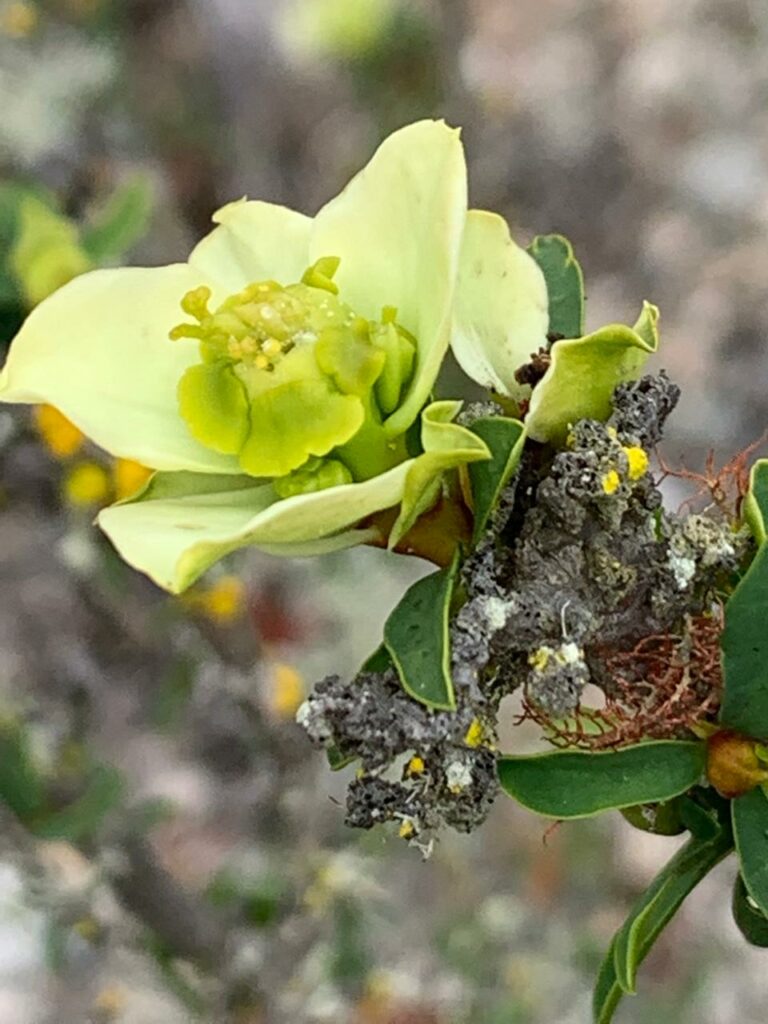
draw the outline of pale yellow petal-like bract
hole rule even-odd
[[[515,382],[514,372],[546,343],[549,318],[547,288],[543,273],[534,259],[511,238],[508,226],[502,217],[485,211],[472,210],[468,214],[464,233],[455,303],[451,344],[455,357],[466,374],[484,387],[506,396],[521,397],[524,390]]]
[[[405,398],[386,423],[392,436],[402,433],[414,421],[429,396],[449,342],[451,314],[467,200],[466,168],[459,132],[438,121],[420,121],[395,132],[384,141],[365,168],[356,175],[345,189],[318,213],[311,228],[311,259],[331,254],[342,259],[335,280],[345,301],[360,315],[378,319],[383,305],[397,307],[397,320],[416,337],[418,345],[414,375]]]
[[[32,311],[14,340],[0,378],[0,401],[15,403],[46,403],[56,407],[94,442],[114,456],[130,459],[153,469],[224,473],[240,473],[236,460],[218,454],[194,441],[178,411],[176,387],[186,368],[200,360],[196,345],[169,341],[168,330],[184,316],[178,304],[186,291],[202,283],[200,274],[182,263],[158,268],[132,268],[94,271],[73,279]]]

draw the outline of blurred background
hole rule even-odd
[[[546,822],[500,801],[474,836],[444,835],[427,861],[390,832],[358,834],[342,826],[343,773],[334,776],[292,719],[309,686],[327,672],[352,673],[376,645],[387,613],[424,566],[368,549],[291,564],[249,552],[216,569],[184,599],[167,597],[119,562],[91,525],[94,510],[140,483],[142,467],[107,459],[50,410],[0,411],[0,1021],[4,1024],[221,1024],[585,1024],[593,977],[614,928],[678,841],[632,832],[619,817],[547,830]],[[669,461],[698,468],[712,446],[722,461],[761,435],[768,420],[768,7],[758,0],[222,0],[0,0],[0,347],[9,341],[26,312],[59,284],[93,266],[183,260],[219,205],[245,194],[312,212],[337,192],[389,131],[417,118],[439,116],[464,128],[472,204],[503,212],[521,241],[553,230],[570,236],[587,275],[589,325],[634,320],[644,297],[662,306],[663,364],[685,390],[663,450]],[[732,869],[726,864],[692,897],[642,970],[642,993],[619,1010],[618,1021],[763,1024],[768,990],[763,953],[744,946],[728,913]],[[445,394],[462,386],[449,368]]]

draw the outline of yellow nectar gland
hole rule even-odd
[[[205,285],[189,291],[181,301],[182,310],[197,320],[197,324],[182,323],[173,328],[169,335],[171,339],[190,338],[200,340],[204,347],[203,357],[226,357],[237,362],[249,363],[259,370],[271,371],[278,360],[292,348],[298,335],[302,333],[306,316],[305,304],[275,282],[257,282],[226,300],[213,314],[209,308],[212,291]]]
[[[383,419],[396,409],[416,362],[417,340],[396,322],[396,308],[384,307],[379,323],[359,316],[340,299],[333,278],[340,261],[335,257],[321,257],[306,271],[299,282],[284,286],[272,280],[255,282],[211,309],[212,290],[203,284],[185,294],[180,305],[195,322],[178,323],[168,334],[172,340],[187,338],[198,341],[201,363],[185,369],[177,388],[179,410],[193,436],[204,445],[224,454],[237,456],[241,468],[252,476],[279,479],[281,498],[373,476],[392,468],[405,455],[383,429]],[[313,457],[325,460],[321,466],[308,466]],[[340,469],[349,479],[339,479]]]
[[[410,777],[421,775],[425,770],[425,762],[420,756],[414,755],[407,764],[406,771],[406,775]]]

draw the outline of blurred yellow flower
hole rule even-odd
[[[183,604],[217,624],[225,625],[231,623],[240,617],[244,609],[247,589],[238,577],[230,574],[221,577],[209,586],[196,588],[182,598]]]
[[[284,40],[289,50],[301,56],[327,57],[345,59],[354,58],[369,52],[384,41],[393,24],[398,7],[396,0],[295,0],[286,10],[281,27]]]
[[[3,7],[0,17],[0,27],[5,34],[16,38],[28,37],[36,29],[39,19],[38,13],[33,4],[24,2],[13,2]]]
[[[99,993],[93,1003],[93,1010],[103,1018],[106,1017],[107,1020],[113,1020],[120,1016],[126,1007],[126,995],[124,990],[120,987],[116,985],[110,985],[102,989]]]
[[[81,449],[85,441],[85,436],[76,426],[52,405],[37,405],[34,410],[34,421],[36,429],[45,445],[52,454],[58,458],[63,459],[71,457]]]
[[[102,504],[109,499],[111,492],[111,485],[109,475],[104,467],[92,461],[85,461],[77,464],[69,472],[65,478],[63,485],[64,496],[69,503],[76,506],[83,507]]]
[[[76,921],[73,925],[73,929],[77,934],[88,942],[92,943],[96,941],[102,932],[101,924],[91,915],[86,915]]]
[[[303,677],[296,668],[286,663],[278,662],[273,665],[270,675],[269,688],[269,709],[278,718],[285,720],[293,718],[304,699],[306,694]]]
[[[152,474],[152,470],[133,460],[119,458],[114,461],[112,468],[112,475],[115,500],[121,500],[134,494],[149,478]]]

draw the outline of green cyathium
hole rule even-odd
[[[357,315],[340,297],[334,277],[341,261],[328,255],[313,262],[299,282],[285,286],[271,280],[252,283],[211,310],[212,289],[203,285],[186,293],[181,302],[182,310],[196,322],[180,323],[169,332],[171,340],[194,339],[199,343],[201,362],[189,367],[180,379],[177,393],[180,413],[194,439],[220,454],[236,456],[242,471],[254,477],[278,478],[277,493],[286,497],[371,478],[391,468],[404,459],[403,441],[390,437],[382,422],[396,408],[410,381],[415,361],[416,341],[397,321],[397,309],[384,307],[378,323]]]

